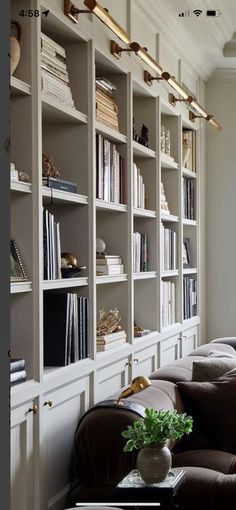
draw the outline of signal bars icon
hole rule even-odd
[[[179,17],[186,17],[184,16],[189,17],[190,15],[190,10],[186,10],[188,11],[185,11],[181,13],[179,13]]]

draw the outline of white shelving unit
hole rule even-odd
[[[12,463],[12,510],[19,507],[25,510],[63,510],[70,480],[69,471],[70,453],[74,432],[80,416],[93,404],[129,383],[132,377],[141,374],[148,376],[151,371],[181,355],[198,342],[199,316],[183,320],[183,279],[186,275],[197,279],[199,296],[199,234],[198,193],[200,178],[199,165],[196,174],[182,165],[182,128],[186,124],[187,114],[179,104],[174,108],[168,103],[165,85],[148,87],[140,77],[147,66],[138,61],[141,67],[136,69],[137,55],[118,60],[111,56],[105,44],[99,44],[96,29],[91,41],[92,16],[81,17],[76,27],[64,14],[59,1],[24,0],[20,8],[50,10],[48,18],[21,19],[24,37],[20,63],[11,81],[12,116],[11,157],[17,168],[29,174],[31,182],[11,181],[12,212],[11,217],[12,239],[16,240],[21,252],[29,281],[11,283],[12,317],[11,356],[26,359],[27,381],[11,388],[13,458]],[[64,367],[44,367],[44,298],[47,293],[71,291],[89,299],[89,343],[88,358]],[[65,48],[72,93],[76,108],[70,108],[41,94],[40,43],[41,30]],[[113,142],[126,162],[126,203],[120,204],[96,199],[96,133]],[[81,265],[88,267],[80,277],[45,281],[43,271],[43,207],[48,208],[60,223],[62,250],[74,253]],[[122,327],[127,333],[127,343],[104,352],[96,353],[96,325],[97,313],[101,308],[110,309],[115,307],[119,309],[122,319]],[[96,121],[95,96],[95,73],[104,75],[117,86],[116,100],[118,104],[120,133]],[[78,193],[71,193],[42,187],[42,153],[51,155],[63,179],[77,183]],[[96,241],[97,237],[105,239],[107,252],[121,256],[125,274],[111,276],[96,276]],[[177,233],[177,269],[163,272],[161,268],[161,224]],[[134,272],[133,257],[133,232],[148,235],[148,271]],[[183,219],[183,199],[182,176],[194,179],[197,194],[196,220]],[[163,302],[161,291],[163,282],[175,283],[175,323],[162,327]],[[133,207],[133,175],[132,170],[134,161],[140,169],[146,192],[145,208]],[[162,122],[170,129],[171,157],[160,153],[160,133]],[[139,133],[143,123],[149,128],[149,148],[133,140],[133,117]],[[186,237],[190,238],[194,267],[183,269],[183,241]],[[163,181],[171,214],[160,211],[160,185]],[[134,338],[134,322],[150,330],[149,334],[139,338]],[[18,16],[19,0],[12,0],[12,18]],[[98,30],[107,31],[103,24]],[[196,122],[191,129],[198,129]],[[30,458],[29,464],[25,465],[25,460]]]

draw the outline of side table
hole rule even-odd
[[[133,503],[133,506],[140,508],[142,507],[141,503],[145,503],[146,508],[147,503],[151,503],[153,508],[157,507],[163,510],[171,510],[177,508],[175,501],[176,494],[185,477],[185,471],[180,468],[172,468],[164,481],[154,484],[146,484],[141,477],[138,470],[133,470],[116,486],[116,501],[120,502],[120,507],[124,503]]]

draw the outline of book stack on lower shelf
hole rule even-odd
[[[101,336],[97,336],[97,352],[101,352],[109,350],[115,347],[117,347],[127,342],[127,335],[125,331],[123,330],[120,331],[119,331],[108,334]]]
[[[100,254],[96,254],[96,272],[97,276],[112,275],[119,275],[124,273],[124,265],[122,264],[122,260],[120,256],[116,255]]]
[[[66,61],[66,56],[65,49],[43,33],[41,33],[41,78],[42,92],[50,98],[58,102],[60,102],[72,108],[75,108],[70,87]]]
[[[61,251],[60,234],[60,230],[59,223],[54,222],[54,215],[47,210],[43,210],[44,246],[44,279],[47,280],[54,279],[58,279],[62,277],[61,272]]]
[[[140,208],[145,208],[145,185],[143,181],[143,178],[141,174],[140,170],[134,162],[133,164],[133,207]]]
[[[96,117],[97,121],[115,130],[119,131],[118,112],[118,108],[114,100],[113,95],[114,91],[118,89],[116,86],[104,77],[96,77]]]
[[[88,357],[88,301],[86,297],[80,297],[75,293],[65,293],[61,294],[57,293],[45,293],[44,300],[44,366],[65,366]]]
[[[105,201],[125,204],[125,160],[118,152],[115,144],[104,138],[100,134],[96,134],[96,197]]]
[[[184,315],[184,319],[188,319],[193,317],[197,315],[197,281],[196,279],[189,276],[184,276],[183,281],[183,301]]]
[[[24,359],[16,358],[12,358],[10,362],[10,382],[11,386],[21,383],[25,381],[26,381],[26,376],[27,376],[25,368],[25,361]]]
[[[177,233],[171,230],[172,229],[165,228],[163,224],[161,224],[161,268],[163,271],[176,270],[177,268]]]
[[[162,281],[161,284],[161,311],[162,327],[166,327],[174,323],[175,323],[175,284],[174,282],[166,281]]]
[[[149,270],[148,253],[148,238],[147,234],[140,233],[138,232],[134,232],[133,235],[133,270],[135,273],[138,272],[145,272]]]
[[[161,211],[162,211],[166,214],[170,214],[168,203],[166,197],[164,187],[164,185],[161,181],[160,190],[160,205]]]

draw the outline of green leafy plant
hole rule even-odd
[[[126,438],[127,442],[124,448],[125,453],[134,449],[140,449],[145,446],[156,445],[164,445],[168,438],[174,440],[181,438],[185,433],[188,434],[192,431],[192,417],[186,415],[186,413],[178,414],[176,410],[168,411],[161,410],[157,411],[152,408],[146,408],[144,417],[134,422],[132,426],[128,426],[126,430],[122,432],[122,436]]]

